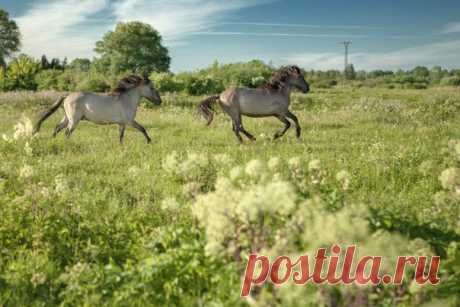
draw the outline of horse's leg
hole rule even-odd
[[[277,115],[276,117],[282,122],[285,124],[285,127],[281,130],[277,132],[276,133],[274,136],[274,140],[275,140],[283,136],[290,127],[291,125],[289,121],[287,120],[285,116],[281,115]]]
[[[256,141],[256,139],[253,135],[246,131],[242,124],[242,120],[240,115],[239,121],[240,125],[239,128],[242,133],[249,139],[252,141]]]
[[[294,114],[289,111],[288,111],[286,115],[286,117],[287,117],[293,120],[295,124],[296,128],[296,137],[299,138],[300,138],[301,134],[301,128],[298,119]]]
[[[73,119],[69,119],[68,125],[66,131],[66,136],[69,137],[70,137],[73,132],[76,128],[80,120],[75,118]]]
[[[131,126],[139,131],[143,134],[147,141],[147,143],[151,143],[151,139],[147,133],[146,129],[141,125],[135,121],[132,121],[131,124]]]
[[[244,143],[243,142],[243,140],[240,134],[238,133],[240,132],[238,120],[232,118],[232,122],[233,130],[240,144]]]
[[[122,124],[120,124],[119,127],[119,138],[120,144],[123,144],[123,140],[125,132],[126,125]]]
[[[64,114],[64,117],[58,125],[56,125],[56,126],[53,133],[53,137],[57,137],[55,136],[68,125],[68,121],[66,116]]]

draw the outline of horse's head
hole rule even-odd
[[[141,96],[147,99],[157,105],[160,105],[162,102],[161,98],[159,94],[154,87],[154,86],[150,79],[146,75],[142,78],[142,83],[141,81],[140,86]]]
[[[285,82],[292,87],[294,87],[298,89],[304,93],[308,93],[310,89],[309,85],[305,79],[299,67],[298,67],[294,65],[286,68],[286,73]]]

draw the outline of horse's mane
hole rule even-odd
[[[258,87],[258,88],[271,90],[277,91],[282,89],[285,87],[285,83],[290,75],[294,73],[300,74],[301,72],[300,68],[296,66],[284,66],[286,67],[282,67],[273,73],[269,80],[264,84]]]
[[[109,95],[116,96],[118,96],[128,91],[133,88],[139,86],[143,81],[144,83],[144,78],[141,77],[133,74],[123,78],[119,81],[117,86],[109,93]]]

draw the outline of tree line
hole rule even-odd
[[[122,76],[131,73],[148,74],[161,92],[184,92],[190,95],[201,95],[218,93],[230,85],[237,85],[249,87],[257,87],[264,83],[276,68],[271,64],[256,60],[244,63],[220,64],[216,61],[209,67],[191,72],[171,73],[169,69],[171,60],[168,49],[163,46],[161,35],[148,24],[137,22],[118,23],[114,31],[107,32],[95,45],[96,57],[92,59],[78,58],[68,62],[67,58],[61,59],[55,58],[49,59],[45,54],[39,60],[23,54],[13,57],[20,49],[20,33],[18,27],[5,11],[0,9],[0,91],[33,90],[78,91],[87,91],[104,92],[110,90]],[[386,71],[380,70],[368,71],[355,71],[354,65],[349,65],[345,71],[333,70],[325,71],[305,70],[304,75],[314,88],[329,88],[344,84],[356,86],[422,89],[432,86],[460,86],[460,70],[447,70],[437,66],[430,69],[422,66],[410,70]]]

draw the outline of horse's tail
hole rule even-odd
[[[38,133],[40,129],[43,122],[50,116],[57,111],[67,97],[67,95],[60,97],[52,106],[41,114],[37,122],[34,127],[33,131],[33,135],[34,134]]]
[[[215,95],[210,97],[209,97],[204,100],[199,104],[198,109],[199,113],[207,120],[207,126],[209,126],[213,120],[213,112],[212,105],[218,101],[220,96],[219,95]]]

